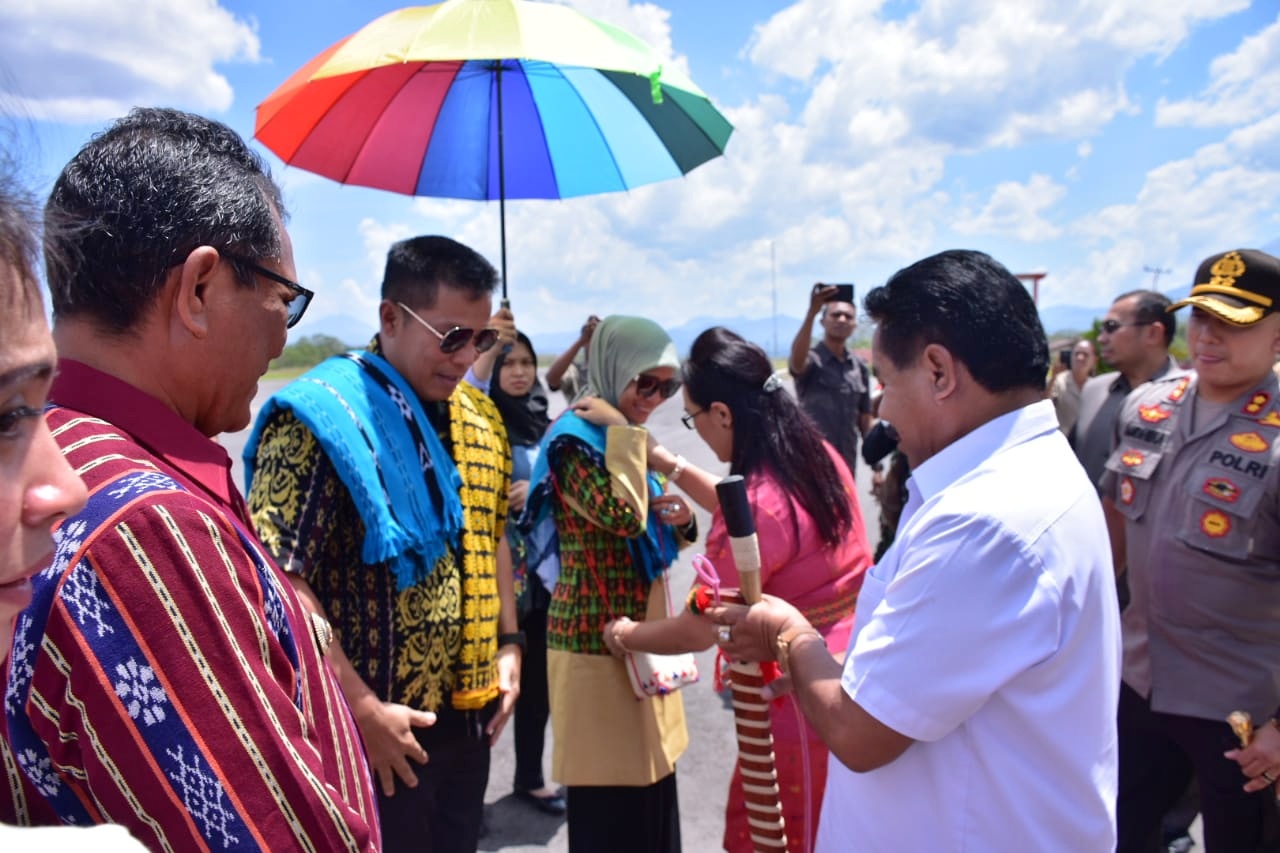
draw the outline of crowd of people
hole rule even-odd
[[[477,850],[494,743],[513,720],[516,796],[543,813],[565,816],[571,852],[682,850],[676,768],[692,734],[678,683],[645,690],[627,673],[641,654],[672,655],[718,647],[723,661],[763,661],[777,788],[735,764],[724,817],[724,850],[756,850],[761,791],[776,801],[790,849],[1155,851],[1186,826],[1177,804],[1193,800],[1209,851],[1279,850],[1280,613],[1280,260],[1252,248],[1218,252],[1200,264],[1186,300],[1138,290],[1115,297],[1096,340],[1110,372],[1096,377],[1093,343],[1076,341],[1052,383],[1048,343],[1030,294],[1006,268],[980,251],[947,250],[907,266],[863,297],[874,331],[870,366],[848,348],[859,315],[848,286],[816,285],[788,358],[794,397],[761,347],[720,326],[703,331],[683,355],[660,324],[641,316],[592,316],[546,376],[569,406],[553,419],[533,342],[492,298],[499,275],[477,251],[444,236],[412,237],[387,253],[376,334],[366,347],[330,358],[282,388],[252,417],[257,382],[315,296],[297,278],[281,190],[260,158],[226,125],[172,109],[137,109],[92,138],[59,174],[43,211],[44,264],[55,323],[45,322],[34,210],[7,175],[0,183],[0,466],[0,660],[7,657],[0,753],[0,839],[35,846],[42,832],[84,833],[94,849]],[[741,604],[727,589],[746,584],[715,475],[668,448],[646,425],[658,406],[679,395],[685,424],[744,486],[759,553],[761,601]],[[855,483],[859,445],[882,500],[882,548],[872,554]],[[720,573],[675,590],[669,568],[686,548],[701,550]],[[243,496],[216,435],[249,427]],[[1189,368],[1168,354],[1185,307]],[[554,735],[548,776],[543,757],[547,724]]]

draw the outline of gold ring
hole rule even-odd
[[[720,625],[718,629],[718,640],[720,644],[725,644],[731,642],[732,638],[732,628],[728,625]]]

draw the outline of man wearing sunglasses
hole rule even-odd
[[[47,419],[64,455],[89,486],[88,504],[61,524],[53,566],[33,580],[33,599],[17,629],[0,746],[0,822],[30,824],[122,822],[149,849],[379,850],[374,790],[356,726],[301,600],[255,538],[226,453],[211,437],[247,426],[258,379],[284,347],[287,327],[302,314],[311,295],[298,285],[280,192],[258,156],[223,124],[173,110],[137,109],[92,139],[64,168],[47,203],[48,276],[60,362]]]
[[[852,302],[839,299],[840,285],[814,284],[807,314],[791,346],[788,365],[794,379],[798,398],[804,409],[814,420],[823,434],[845,461],[851,473],[855,473],[859,438],[865,435],[874,423],[871,402],[869,372],[865,363],[846,346],[856,327],[856,308]],[[815,345],[812,339],[813,323],[820,314],[823,337]]]
[[[1178,370],[1178,366],[1168,352],[1176,331],[1176,317],[1167,311],[1171,301],[1163,294],[1148,290],[1136,290],[1122,294],[1114,300],[1100,326],[1098,343],[1102,357],[1113,367],[1113,371],[1089,379],[1081,389],[1078,416],[1068,437],[1091,482],[1097,484],[1112,448],[1115,424],[1121,405],[1128,394],[1139,385]]]
[[[329,655],[360,726],[377,781],[384,850],[475,851],[492,746],[514,707],[524,642],[516,623],[512,576],[503,531],[507,510],[509,451],[500,415],[488,395],[464,378],[481,353],[494,354],[500,333],[489,325],[496,270],[476,252],[448,238],[435,236],[400,241],[389,250],[379,309],[379,332],[366,351],[332,357],[274,395],[263,408],[245,451],[249,507],[261,538],[319,617],[333,626]]]

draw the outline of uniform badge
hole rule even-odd
[[[1231,520],[1226,514],[1216,510],[1209,510],[1202,515],[1200,522],[1200,527],[1203,533],[1212,538],[1220,538],[1227,535],[1231,529]]]
[[[1127,506],[1132,504],[1135,496],[1135,487],[1131,478],[1126,477],[1121,480],[1119,487],[1119,494],[1120,502]]]
[[[1270,396],[1266,392],[1258,391],[1253,394],[1250,400],[1243,408],[1243,413],[1253,415],[1259,414],[1270,400]]]
[[[1263,417],[1257,420],[1257,423],[1264,426],[1280,427],[1280,412],[1273,410]]]
[[[1232,434],[1229,438],[1230,443],[1235,447],[1240,450],[1252,453],[1259,453],[1269,449],[1270,445],[1260,434],[1254,431]]]
[[[1232,503],[1236,502],[1239,496],[1239,488],[1230,480],[1224,477],[1211,477],[1204,482],[1202,492],[1225,502]]]
[[[1143,463],[1145,456],[1140,452],[1135,450],[1131,450],[1125,452],[1121,457],[1121,462],[1128,467],[1137,467]]]
[[[1170,410],[1164,408],[1158,404],[1148,406],[1140,405],[1138,409],[1139,417],[1144,421],[1150,423],[1158,423],[1167,419],[1171,414]]]
[[[1169,402],[1178,402],[1184,395],[1190,383],[1190,377],[1183,377],[1171,391],[1168,397]]]

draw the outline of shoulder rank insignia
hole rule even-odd
[[[1169,393],[1168,401],[1173,402],[1178,402],[1184,395],[1191,381],[1189,376],[1184,376]]]
[[[1165,420],[1170,417],[1171,413],[1168,409],[1164,408],[1158,404],[1148,405],[1139,405],[1138,412],[1140,419],[1149,423],[1157,423]]]
[[[1236,502],[1240,493],[1239,488],[1231,480],[1224,477],[1211,477],[1203,484],[1202,491],[1206,494],[1228,503]]]
[[[1121,462],[1128,467],[1136,467],[1142,464],[1144,457],[1142,453],[1136,450],[1128,450],[1121,457]]]
[[[1127,506],[1132,504],[1135,496],[1135,487],[1132,479],[1128,477],[1124,477],[1120,482],[1119,489],[1119,498],[1121,503]]]
[[[1269,449],[1270,445],[1258,432],[1254,431],[1231,434],[1229,440],[1232,445],[1238,449],[1246,452],[1255,453],[1259,453]]]
[[[1253,394],[1250,400],[1243,408],[1243,413],[1253,415],[1259,414],[1270,400],[1270,396],[1266,392],[1258,391]]]
[[[1230,532],[1232,524],[1229,516],[1217,510],[1209,510],[1202,515],[1200,522],[1200,527],[1203,533],[1212,538],[1221,538]]]
[[[1264,426],[1280,427],[1280,412],[1273,410],[1263,417],[1257,420],[1257,423]]]

